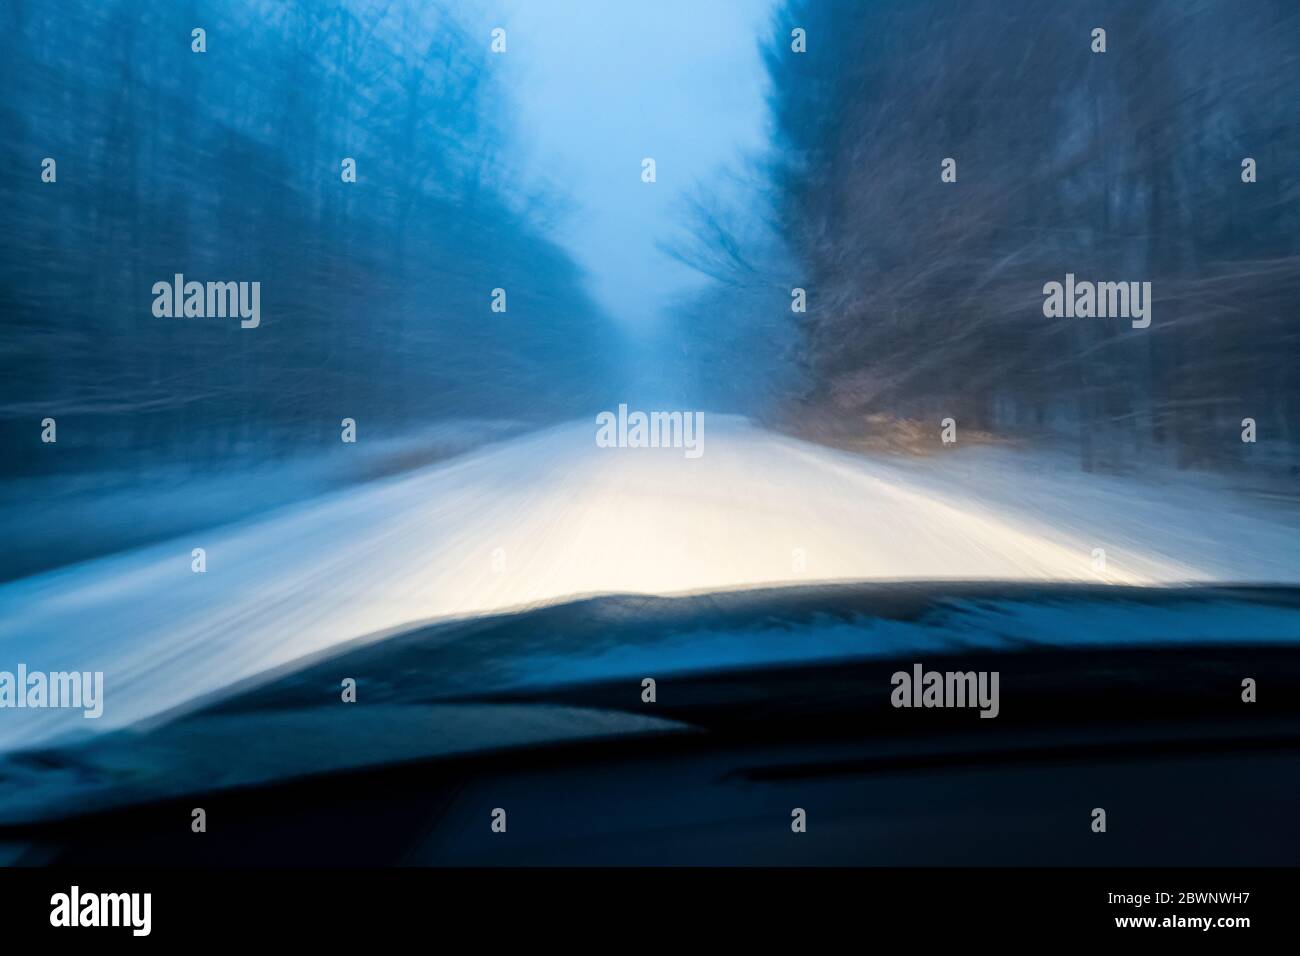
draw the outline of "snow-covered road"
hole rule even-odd
[[[422,470],[312,500],[257,519],[0,586],[0,669],[104,671],[105,716],[94,722],[73,711],[0,710],[0,750],[45,742],[57,734],[120,727],[312,652],[409,623],[603,592],[672,593],[769,583],[871,578],[1015,578],[1141,583],[1195,580],[1300,580],[1300,537],[1294,523],[1245,500],[1185,478],[1146,483],[1077,473],[1071,462],[995,449],[964,449],[925,459],[870,459],[801,442],[734,418],[709,415],[702,458],[688,459],[681,450],[597,448],[594,423],[576,423],[510,440]],[[191,571],[193,548],[206,550],[207,572]],[[1105,570],[1095,567],[1096,548],[1105,550]]]

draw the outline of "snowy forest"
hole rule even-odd
[[[698,239],[681,256],[719,281],[691,322],[719,310],[737,316],[723,342],[695,344],[698,366],[741,373],[756,311],[769,317],[761,339],[786,354],[797,369],[776,404],[801,433],[817,428],[847,438],[920,421],[928,435],[948,415],[971,434],[1074,446],[1084,468],[1129,467],[1142,461],[1215,468],[1243,465],[1295,475],[1300,451],[1300,7],[1289,0],[1237,3],[1176,0],[1018,5],[996,2],[787,0],[776,8],[765,50],[774,143],[743,170],[760,223],[739,207],[705,203],[695,213]],[[1071,273],[1088,280],[1150,281],[1153,323],[1140,331],[1121,319],[1044,318],[1043,285]],[[792,313],[790,291],[806,287],[807,312]],[[1245,418],[1256,421],[1257,442],[1241,441]],[[803,29],[807,52],[794,53],[793,29]],[[1105,29],[1105,52],[1095,52],[1092,31]],[[1244,181],[1245,159],[1253,160],[1254,182]],[[953,160],[951,182],[940,175],[946,159]],[[778,312],[796,331],[771,322]]]
[[[369,437],[443,419],[542,419],[583,406],[602,378],[608,336],[571,260],[544,232],[550,199],[522,191],[502,147],[512,102],[487,66],[488,47],[439,4],[398,3],[380,17],[369,3],[284,3],[277,0],[148,4],[130,0],[12,0],[0,15],[0,122],[7,175],[0,188],[5,213],[0,242],[0,293],[4,314],[0,435],[8,447],[26,447],[46,416],[58,421],[58,454],[4,455],[6,474],[42,474],[112,465],[145,470],[173,460],[196,467],[245,455],[265,459],[338,443],[340,420],[353,417]],[[198,281],[260,280],[264,321],[255,331],[220,319],[160,320],[151,312],[152,286],[179,273]],[[196,56],[190,32],[200,23],[206,31],[206,51]],[[57,161],[53,183],[41,178],[46,157]],[[503,289],[506,312],[493,311],[493,289]],[[355,160],[355,182],[344,182],[344,159]]]
[[[638,401],[744,419],[708,425],[708,437],[764,431],[738,475],[763,474],[788,436],[859,453],[944,453],[943,422],[956,447],[1058,454],[1044,470],[1128,475],[1215,472],[1293,506],[1300,459],[1300,13],[1295,0],[1007,3],[996,0],[730,0],[698,34],[680,9],[461,2],[450,0],[193,0],[10,0],[0,11],[0,151],[9,174],[1,181],[0,520],[14,546],[0,556],[0,581],[230,523],[548,428],[568,426],[579,446],[563,459],[576,481],[595,482],[611,459],[589,461],[591,416]],[[1045,289],[1066,279],[1150,287],[1145,328],[1124,318],[1048,315]],[[158,310],[156,287],[179,276],[199,283],[259,283],[260,323]],[[513,464],[474,495],[487,508],[528,496]],[[693,474],[684,491],[640,498],[674,508],[704,488]],[[777,500],[800,501],[819,479],[793,477]],[[754,138],[720,115],[751,103]],[[568,157],[533,150],[544,132]],[[667,264],[696,283],[669,287]],[[729,473],[710,502],[735,496]],[[658,181],[642,174],[653,153],[660,156]],[[721,165],[687,168],[695,150]]]

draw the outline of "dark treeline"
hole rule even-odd
[[[200,464],[233,456],[283,454],[338,440],[341,418],[356,418],[364,436],[447,418],[526,418],[573,412],[597,385],[603,326],[569,258],[533,224],[552,211],[515,188],[503,145],[510,100],[492,72],[487,36],[470,35],[434,3],[284,3],[267,0],[147,4],[129,0],[13,0],[0,16],[0,145],[8,173],[1,184],[0,305],[3,309],[0,414],[6,448],[37,448],[42,418],[58,420],[58,454],[6,454],[9,473],[112,464],[137,468],[162,458]],[[154,317],[152,285],[177,273],[198,281],[261,281],[261,326],[245,330],[233,319]],[[508,313],[490,311],[494,288],[505,288]],[[57,160],[57,182],[40,181],[45,156]],[[191,30],[206,29],[207,53],[192,52]],[[357,182],[341,181],[343,158],[356,159]]]
[[[776,143],[768,177],[773,229],[787,248],[789,276],[769,273],[756,283],[744,244],[717,270],[744,287],[808,288],[808,313],[789,316],[799,326],[804,412],[855,428],[884,415],[936,424],[948,415],[969,429],[1003,435],[1056,435],[1078,444],[1085,467],[1156,458],[1193,466],[1245,461],[1295,468],[1300,438],[1300,7],[1293,0],[1018,4],[941,0],[787,0],[777,11],[766,51]],[[1044,317],[1043,286],[1070,273],[1088,281],[1151,281],[1151,327],[1141,331],[1122,319]],[[1241,443],[1242,418],[1258,421],[1259,445]],[[807,53],[792,53],[790,31],[807,30]],[[957,182],[941,182],[941,160],[956,159]],[[1245,157],[1257,161],[1258,182],[1241,181]],[[1106,53],[1091,51],[1096,27],[1106,30]]]

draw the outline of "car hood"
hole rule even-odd
[[[649,709],[641,703],[640,682],[648,677],[661,682],[676,675],[757,674],[776,667],[1087,648],[1300,644],[1300,588],[1252,586],[1140,588],[945,582],[941,583],[850,584],[728,592],[679,597],[606,596],[474,619],[430,624],[379,640],[367,640],[301,661],[138,726],[93,738],[0,757],[0,825],[220,789],[399,762],[603,738],[691,732],[699,727],[689,713]],[[627,693],[576,706],[556,692],[565,688],[627,680]],[[356,680],[356,703],[341,701],[344,680]],[[752,707],[753,694],[735,704]]]

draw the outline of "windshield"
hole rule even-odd
[[[1292,162],[1300,152],[1294,31],[1273,28],[1272,7],[1212,3],[1190,18],[1173,1],[1114,8],[1099,36],[1062,8],[988,14],[969,4],[783,0],[516,3],[506,14],[477,2],[228,0],[195,17],[185,6],[73,1],[22,4],[0,38],[5,140],[16,167],[0,184],[2,527],[0,566],[0,755],[78,747],[78,765],[149,767],[115,749],[193,713],[225,716],[199,759],[178,744],[158,760],[235,764],[263,724],[220,709],[260,687],[310,710],[289,688],[308,686],[342,703],[459,702],[457,749],[698,727],[691,713],[569,714],[543,732],[495,696],[613,680],[985,649],[996,656],[1032,645],[1286,643],[1296,640],[1290,585],[1300,582],[1300,243]],[[366,724],[318,714],[278,726],[295,741],[342,722],[379,761],[440,753],[441,744],[371,713]],[[739,594],[760,602],[765,623],[710,616]],[[53,766],[18,759],[6,765],[11,796]]]

